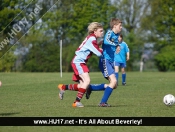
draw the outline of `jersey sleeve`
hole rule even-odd
[[[117,44],[118,46],[118,38],[115,37],[117,36],[112,36],[112,31],[108,31],[105,36],[104,39],[104,43],[103,44],[116,46]]]
[[[129,52],[129,48],[127,44],[125,42],[125,49],[126,53]]]
[[[101,56],[103,51],[102,52],[102,48],[101,50],[100,48],[95,37],[90,37],[89,40],[90,41],[89,46],[89,50],[99,57]]]

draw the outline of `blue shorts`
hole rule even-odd
[[[115,74],[114,65],[114,63],[109,61],[106,59],[100,58],[99,63],[99,67],[102,73],[105,78],[108,78],[110,75]]]
[[[122,68],[126,68],[126,63],[124,63],[114,62],[114,65],[117,66],[121,67]]]

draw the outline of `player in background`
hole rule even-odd
[[[92,22],[88,27],[88,34],[89,34],[84,40],[75,52],[75,55],[72,60],[71,65],[74,72],[72,79],[74,81],[80,83],[78,84],[69,85],[70,87],[70,89],[78,91],[76,98],[73,104],[71,105],[74,107],[84,107],[82,103],[80,101],[83,97],[85,93],[87,88],[89,87],[90,81],[89,70],[87,66],[87,62],[90,57],[91,57],[93,53],[99,57],[102,56],[102,50],[97,43],[97,38],[101,38],[103,35],[103,27],[100,23],[96,22]],[[59,90],[59,95],[60,99],[63,99],[63,96],[66,89],[66,86],[62,84],[59,84],[58,87],[60,91]],[[103,42],[99,43],[102,44],[102,43]]]
[[[119,69],[121,66],[122,78],[122,85],[126,86],[124,85],[126,85],[126,74],[125,70],[126,66],[126,61],[128,61],[130,56],[128,45],[123,41],[123,36],[121,33],[118,39],[120,47],[120,52],[117,52],[116,50],[115,55],[114,61],[115,69],[115,75],[118,83],[119,73]]]

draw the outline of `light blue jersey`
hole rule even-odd
[[[115,54],[114,61],[120,63],[126,63],[126,55],[129,51],[128,45],[123,41],[119,44],[120,46],[120,52],[118,53],[115,52]]]
[[[111,62],[114,62],[114,54],[116,50],[116,46],[118,45],[118,40],[119,34],[115,34],[112,30],[108,30],[104,37],[103,46],[102,44],[103,54],[103,59],[105,59]]]

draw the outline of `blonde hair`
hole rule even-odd
[[[93,32],[100,28],[103,28],[102,24],[97,22],[93,22],[89,24],[88,29],[88,34],[90,34],[95,33]]]
[[[121,20],[116,18],[112,18],[110,22],[110,26],[111,30],[114,26],[115,25],[119,25],[117,24],[121,23],[123,22]]]

